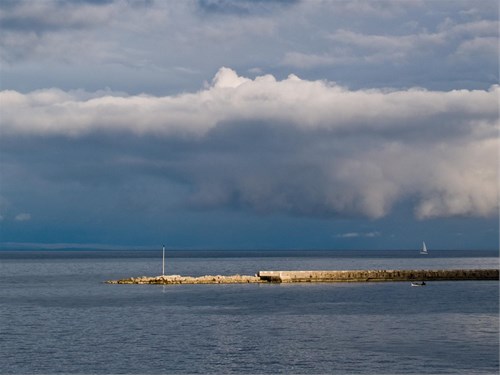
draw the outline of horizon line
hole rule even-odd
[[[91,243],[47,243],[25,242],[0,242],[0,251],[37,250],[58,251],[56,250],[91,251],[153,251],[162,249],[163,243],[158,244],[158,246],[150,245],[125,245],[113,244]],[[166,251],[419,251],[419,247],[381,248],[377,248],[361,247],[357,248],[333,247],[243,247],[234,247],[222,246],[218,247],[208,246],[171,246],[165,245]],[[431,251],[491,251],[500,252],[499,248],[476,248],[459,249],[445,248],[432,248]]]

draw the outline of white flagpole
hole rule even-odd
[[[163,244],[163,250],[162,265],[162,276],[165,275],[165,271],[164,273],[165,269],[165,247]]]

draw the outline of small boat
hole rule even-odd
[[[425,255],[429,254],[428,253],[428,252],[425,242],[423,242],[423,245],[421,251],[420,249],[420,254]]]
[[[411,286],[414,287],[420,286],[424,286],[426,285],[425,281],[421,281],[423,282],[411,282]]]

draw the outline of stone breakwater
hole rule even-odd
[[[319,282],[360,282],[417,281],[484,280],[499,280],[499,269],[493,269],[453,269],[451,270],[351,270],[317,271],[260,271],[254,276],[237,275],[225,276],[220,275],[214,276],[207,275],[198,277],[175,275],[168,275],[149,277],[145,276],[118,280],[106,281],[111,284],[223,284],[268,283]]]
[[[197,277],[174,275],[165,275],[159,276],[150,277],[146,276],[127,278],[129,279],[114,280],[106,281],[110,284],[233,284],[256,283],[262,283],[266,281],[257,276],[252,276],[238,275],[226,276],[218,275],[214,276],[208,275]]]

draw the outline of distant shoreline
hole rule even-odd
[[[138,246],[122,245],[88,244],[67,244],[63,243],[59,244],[16,243],[0,242],[0,252],[21,252],[25,251],[48,252],[75,252],[79,251],[100,252],[161,252],[161,247],[139,245]],[[262,253],[275,252],[280,253],[284,252],[295,253],[354,252],[402,252],[419,254],[419,248],[392,248],[388,249],[352,248],[252,248],[226,248],[184,247],[166,247],[166,251],[170,253],[202,253],[206,252],[237,253]],[[432,253],[436,252],[491,253],[495,253],[498,257],[500,254],[500,250],[495,248],[478,248],[464,249],[442,248],[433,248]]]

